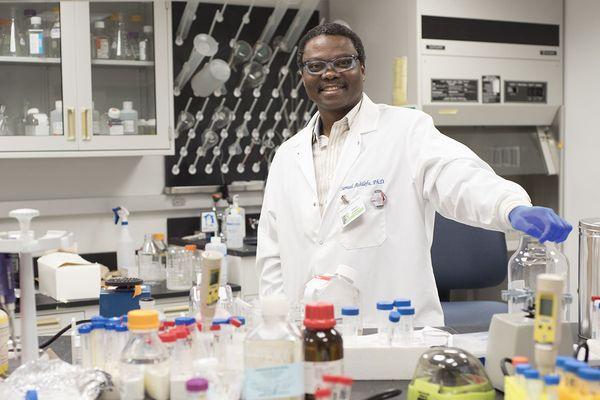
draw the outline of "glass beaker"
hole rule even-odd
[[[193,280],[193,269],[190,252],[183,248],[173,246],[168,248],[167,259],[167,266],[166,273],[167,277],[166,284],[168,290],[187,290],[191,288]]]

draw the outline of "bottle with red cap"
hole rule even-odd
[[[249,400],[269,399],[302,400],[305,392],[302,347],[302,342],[300,333],[295,325],[291,324],[288,318],[289,306],[284,296],[272,296],[262,298],[260,302],[262,321],[253,329],[249,332],[244,342],[244,366],[245,370],[244,391],[244,399]]]
[[[340,333],[335,329],[336,321],[334,317],[334,305],[330,303],[317,302],[319,303],[311,303],[306,305],[305,312],[303,339],[304,347],[304,374],[306,399],[315,399],[316,390],[325,386],[323,382],[323,375],[342,375],[343,369],[343,342]]]

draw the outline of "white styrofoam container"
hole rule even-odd
[[[56,252],[40,257],[37,262],[38,266],[39,292],[54,298],[60,301],[66,301],[93,298],[99,298],[101,278],[100,265],[88,262],[77,254],[61,252]]]

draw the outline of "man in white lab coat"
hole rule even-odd
[[[548,208],[534,207],[523,188],[496,175],[490,167],[465,146],[440,133],[434,126],[431,118],[420,111],[373,103],[363,92],[365,73],[365,53],[359,37],[346,27],[336,24],[323,24],[311,30],[301,40],[298,47],[298,58],[305,90],[318,109],[306,127],[280,146],[272,162],[266,186],[258,232],[257,264],[261,271],[260,296],[284,292],[292,303],[300,301],[305,283],[315,274],[334,272],[338,264],[347,264],[359,272],[356,283],[362,294],[361,313],[367,325],[373,324],[377,301],[402,297],[411,299],[416,309],[416,325],[443,326],[444,320],[433,273],[430,254],[435,212],[463,223],[488,229],[503,231],[516,228],[543,240],[564,241],[572,227]]]

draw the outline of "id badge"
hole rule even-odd
[[[342,227],[346,227],[349,224],[355,220],[366,211],[366,207],[360,197],[357,197],[341,208],[339,212],[341,217]]]

